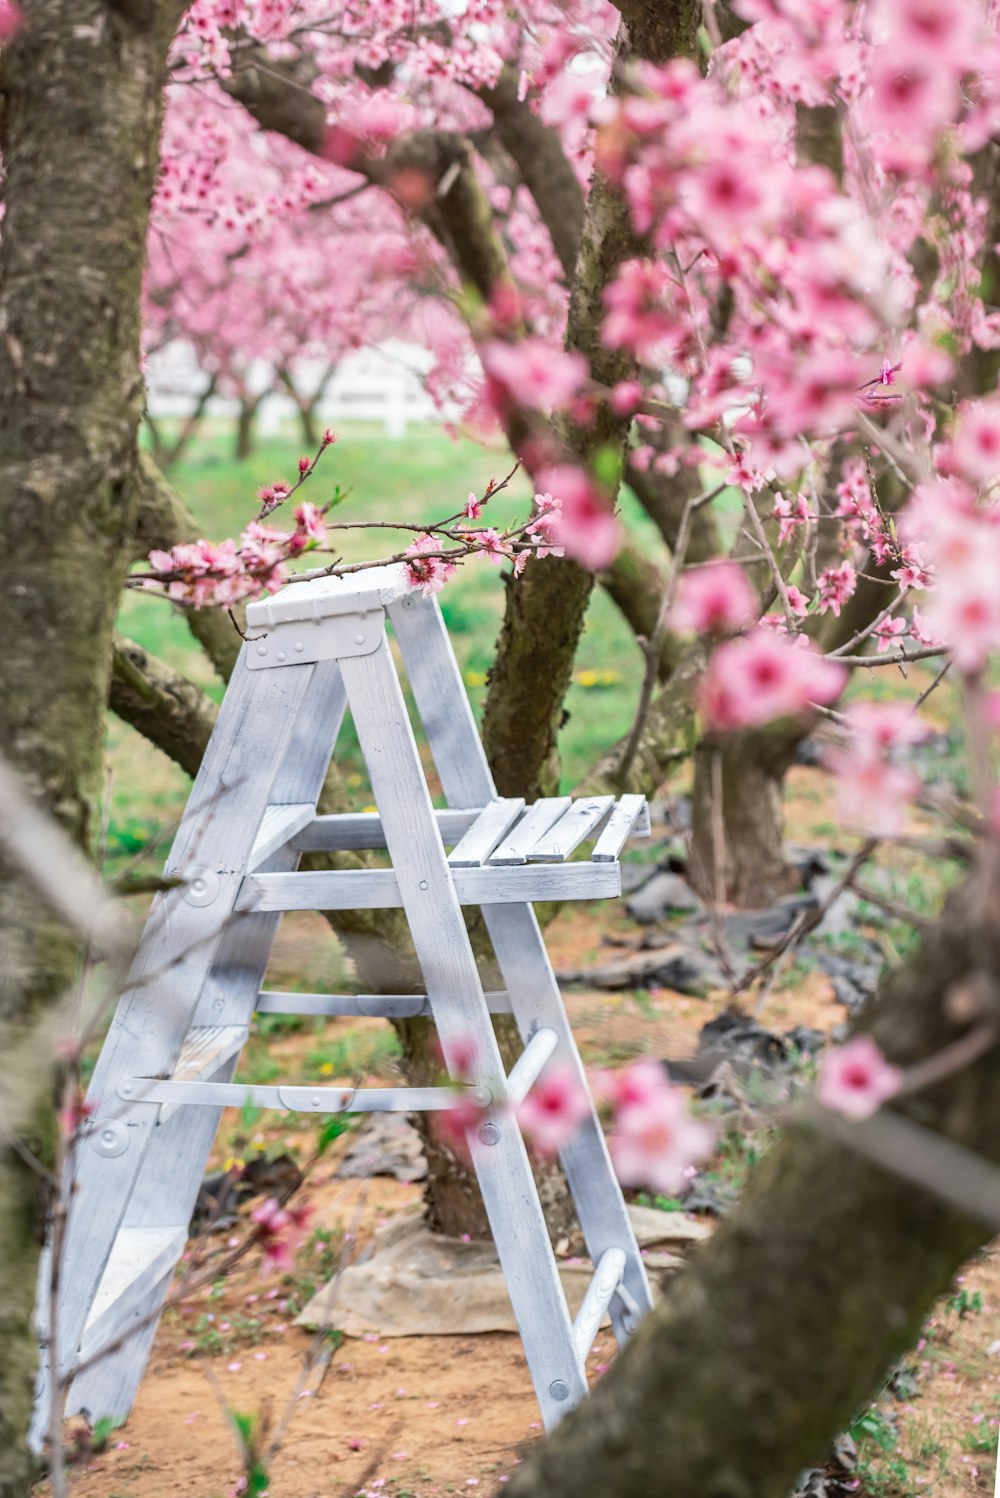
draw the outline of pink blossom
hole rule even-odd
[[[487,528],[479,531],[471,531],[467,533],[468,540],[475,545],[478,551],[494,565],[499,567],[512,556],[510,544],[499,533],[495,528]]]
[[[588,373],[587,361],[582,355],[558,350],[539,337],[527,337],[515,344],[494,340],[480,347],[480,357],[488,377],[514,405],[540,410],[559,409],[568,405],[584,383]]]
[[[818,580],[820,612],[832,611],[836,617],[840,616],[842,606],[855,592],[857,584],[857,576],[854,568],[848,561],[835,566],[830,566],[823,570]]]
[[[624,1186],[643,1186],[667,1194],[678,1191],[690,1166],[710,1153],[714,1142],[712,1130],[705,1124],[691,1118],[682,1094],[671,1086],[661,1068],[658,1086],[649,1085],[651,1079],[644,1075],[635,1101],[626,1102],[617,1110],[609,1139],[609,1147],[616,1173]]]
[[[604,1070],[595,1074],[593,1081],[595,1094],[610,1101],[616,1111],[628,1106],[646,1103],[661,1092],[666,1080],[662,1064],[651,1060],[638,1060],[616,1070]]]
[[[860,1032],[843,1045],[825,1053],[820,1064],[816,1095],[822,1105],[851,1119],[860,1120],[873,1116],[882,1104],[897,1093],[904,1079],[901,1071],[887,1062],[881,1050],[869,1034]]]
[[[645,392],[641,383],[637,380],[628,380],[617,383],[614,387],[611,394],[611,402],[612,408],[618,415],[631,415],[639,408],[645,397]]]
[[[975,484],[992,483],[1000,474],[1000,399],[994,398],[989,400],[963,404],[959,409],[953,440],[952,449],[954,461],[963,476]]]
[[[299,551],[322,545],[327,539],[325,519],[322,510],[307,501],[304,501],[294,508],[293,514],[297,527],[296,532],[291,539],[292,550]]]
[[[479,1126],[483,1117],[483,1105],[475,1101],[472,1092],[456,1088],[449,1106],[434,1113],[432,1120],[432,1129],[445,1146],[461,1158],[468,1158],[467,1140],[469,1131]]]
[[[561,507],[556,507],[542,512],[527,526],[527,534],[533,538],[535,554],[540,558],[550,555],[560,557],[565,555],[565,548],[562,543],[562,520]],[[524,552],[519,555],[526,559],[528,554]]]
[[[337,442],[338,438],[338,434],[334,432],[329,428],[325,428],[322,435],[321,442],[322,447],[324,448]]]
[[[277,481],[271,484],[261,487],[257,492],[257,497],[261,504],[265,513],[279,504],[285,499],[290,491],[290,486],[282,481]]]
[[[680,581],[676,603],[672,612],[673,629],[700,633],[725,634],[736,633],[753,622],[757,614],[757,596],[741,567],[731,562],[720,562],[710,566],[692,569],[683,573]]]
[[[69,1104],[59,1111],[58,1119],[60,1130],[65,1138],[71,1140],[76,1138],[88,1118],[92,1116],[95,1110],[95,1105],[85,1100],[81,1094],[76,1094],[71,1100]]]
[[[567,1065],[556,1062],[547,1065],[516,1111],[521,1127],[530,1138],[537,1152],[544,1156],[554,1156],[573,1138],[590,1111],[590,1103],[574,1069]]]
[[[956,78],[934,58],[899,55],[891,49],[877,49],[872,60],[870,78],[872,91],[864,111],[869,128],[888,132],[908,132],[915,144],[930,143],[938,132],[953,120],[958,106],[958,90]]]
[[[917,60],[928,65],[961,73],[973,66],[977,34],[982,28],[982,12],[974,0],[877,0],[868,13],[869,24],[876,41],[894,56]]]
[[[847,681],[846,668],[817,654],[809,644],[795,645],[767,630],[759,628],[718,646],[713,653],[702,685],[701,705],[710,727],[723,731],[750,727],[805,710],[813,703],[827,704],[837,698]]]
[[[904,831],[906,806],[917,798],[922,787],[920,777],[907,767],[896,765],[862,747],[853,751],[831,753],[828,762],[836,777],[838,809],[846,824],[868,835],[890,838],[900,835]]]
[[[13,0],[0,0],[0,45],[10,41],[21,25],[23,20],[23,13],[20,6]]]
[[[886,618],[879,622],[872,633],[878,642],[876,651],[880,654],[886,653],[897,641],[901,637],[906,635],[908,630],[907,621],[902,618]]]
[[[289,1230],[294,1228],[293,1217],[273,1198],[269,1198],[252,1210],[251,1218],[257,1227],[257,1232],[263,1248],[263,1266],[266,1272],[276,1270],[289,1270],[293,1265],[291,1236]]]
[[[890,749],[912,745],[927,737],[930,729],[905,702],[858,702],[851,705],[847,713],[849,728],[855,742],[867,753],[884,753]]]
[[[617,552],[621,537],[619,522],[598,488],[583,470],[565,463],[548,469],[539,476],[539,489],[555,497],[561,507],[560,541],[566,552],[584,566],[597,571],[609,565]]]
[[[440,544],[434,537],[425,534],[417,537],[406,549],[405,555],[410,587],[421,591],[424,598],[440,592],[455,570],[455,564],[435,555],[427,555],[440,551]]]
[[[473,492],[470,492],[466,503],[463,510],[464,516],[469,519],[478,519],[482,513],[483,504]]]
[[[798,526],[809,521],[811,517],[805,497],[799,494],[790,499],[779,494],[775,500],[774,515],[779,521],[779,546],[783,544]]]

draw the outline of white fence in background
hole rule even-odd
[[[337,422],[368,421],[381,423],[388,439],[404,438],[410,423],[437,422],[455,417],[459,409],[439,409],[425,391],[422,378],[433,362],[433,356],[423,347],[395,339],[345,354],[331,377],[317,409],[318,423],[336,427]],[[146,370],[148,408],[153,419],[184,419],[193,411],[209,379],[199,368],[192,346],[179,340],[150,355]],[[260,359],[251,365],[247,384],[252,394],[265,392],[257,413],[257,429],[261,435],[274,435],[299,419],[295,403],[280,385],[272,365]],[[206,417],[236,421],[241,407],[238,399],[214,394],[206,406]],[[324,366],[317,361],[302,361],[295,369],[306,390],[314,390],[322,376]]]

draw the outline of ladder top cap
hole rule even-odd
[[[252,628],[269,628],[281,623],[314,620],[346,614],[366,613],[381,609],[411,591],[408,570],[403,562],[364,570],[341,576],[325,576],[301,583],[290,583],[272,597],[247,605],[247,624]]]

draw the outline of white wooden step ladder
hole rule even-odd
[[[402,565],[300,583],[248,608],[248,634],[165,869],[184,883],[155,896],[138,953],[92,1078],[87,1132],[77,1145],[61,1276],[57,1345],[63,1387],[71,1380],[66,1413],[125,1417],[133,1404],[224,1107],[244,1104],[306,1112],[433,1110],[453,1105],[456,1085],[468,1086],[483,1112],[468,1141],[544,1420],[549,1428],[587,1392],[585,1360],[606,1310],[621,1344],[651,1303],[647,1279],[594,1107],[561,1157],[595,1273],[576,1321],[569,1314],[515,1110],[552,1056],[585,1078],[531,901],[599,898],[621,893],[619,854],[629,835],[649,833],[643,797],[524,800],[498,798],[438,604],[411,591]],[[452,1087],[347,1089],[323,1084],[249,1085],[232,1080],[255,1012],[321,1015],[430,1015],[435,1025]],[[426,996],[303,994],[261,990],[281,911],[403,907],[425,980]],[[315,804],[348,705],[368,769],[377,814],[320,816]],[[448,805],[434,810],[386,633],[390,619]],[[299,873],[304,850],[388,849],[392,868]],[[484,994],[461,906],[480,905],[505,989]],[[525,1050],[506,1076],[489,1015],[513,1012]],[[43,1343],[34,1438],[43,1443],[52,1394],[43,1291],[38,1300]],[[589,859],[566,860],[589,841]]]

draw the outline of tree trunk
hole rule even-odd
[[[0,250],[0,491],[5,542],[0,557],[0,626],[4,641],[0,744],[31,787],[80,847],[90,848],[100,776],[113,621],[131,548],[133,472],[142,400],[140,369],[140,295],[149,207],[155,178],[167,49],[181,11],[181,4],[91,0],[24,0],[25,22],[1,59],[6,213]],[[32,1465],[24,1443],[36,1356],[32,1317],[40,1232],[35,1205],[36,1185],[19,1155],[0,1146],[0,1498],[24,1498]],[[76,941],[47,915],[18,872],[0,869],[0,1057],[9,1057],[14,1036],[23,1037],[74,980],[79,958]],[[52,1100],[45,1086],[38,1097],[36,1146],[44,1150]]]
[[[689,874],[693,887],[706,899],[718,899],[748,908],[766,906],[796,887],[798,876],[785,861],[783,847],[784,820],[783,811],[784,778],[800,734],[778,738],[763,731],[734,734],[720,740],[704,740],[695,751],[692,802],[692,838]]]
[[[974,1151],[1000,1162],[1000,1053],[995,1046],[985,1057],[912,1098],[897,1112],[857,1125],[838,1119],[832,1129],[814,1129],[806,1118],[792,1124],[753,1177],[741,1203],[668,1290],[588,1401],[530,1454],[504,1490],[509,1498],[578,1498],[582,1494],[614,1494],[616,1498],[648,1498],[652,1494],[702,1495],[706,1498],[784,1498],[801,1468],[818,1462],[898,1357],[914,1345],[929,1309],[970,1255],[996,1232],[974,1216],[982,1193],[961,1182],[973,1178]],[[911,1066],[961,1038],[965,1029],[948,1018],[947,993],[997,971],[1000,963],[1000,889],[994,848],[987,867],[956,895],[913,959],[886,979],[863,1022],[892,1061]],[[871,1162],[888,1128],[918,1180],[907,1180]],[[934,1170],[926,1141],[944,1136],[964,1149]],[[967,1201],[967,1211],[947,1202]]]
[[[261,398],[246,396],[240,399],[240,408],[238,417],[234,450],[235,461],[245,461],[252,456],[256,443],[255,421]]]

